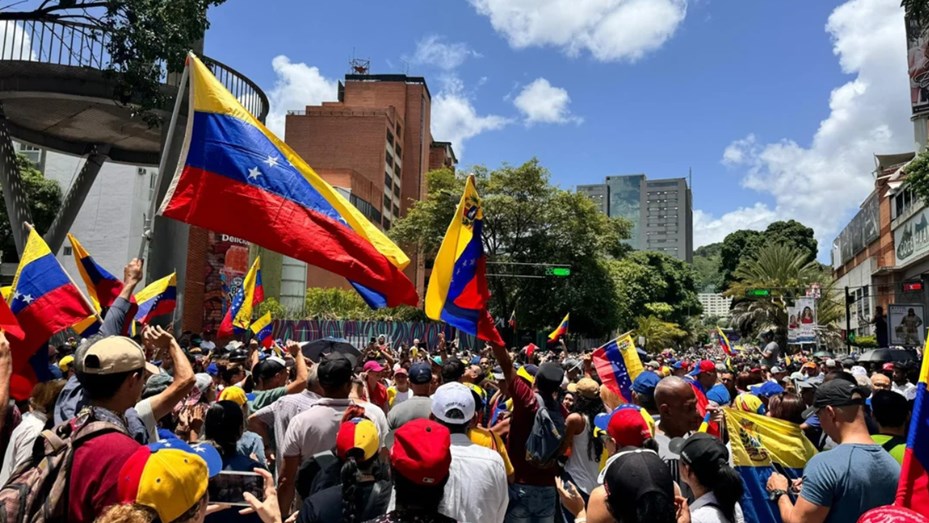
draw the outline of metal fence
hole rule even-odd
[[[100,28],[85,23],[33,20],[0,22],[0,61],[22,61],[105,70],[110,69],[112,62],[108,47],[110,35]],[[240,102],[250,113],[263,122],[269,110],[269,103],[266,95],[255,83],[229,66],[208,57],[202,57],[204,62],[218,79]],[[164,61],[152,64],[152,68],[157,68],[162,82],[168,85],[176,85],[180,75],[169,75]]]

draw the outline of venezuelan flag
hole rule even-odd
[[[135,295],[135,300],[138,305],[138,310],[135,316],[134,321],[144,324],[148,324],[154,317],[173,313],[176,305],[176,296],[177,290],[176,273],[171,274],[150,284]]]
[[[482,237],[483,212],[480,198],[476,190],[474,175],[467,178],[463,194],[436,257],[426,294],[425,310],[428,317],[435,320],[441,320],[463,331],[499,346],[505,345],[496,328],[487,308],[490,296],[486,280],[486,259],[483,248]]]
[[[273,327],[271,313],[269,311],[251,324],[250,329],[261,346],[268,348],[272,347],[273,341],[271,336]]]
[[[36,376],[29,364],[29,358],[56,333],[95,315],[91,305],[74,284],[41,237],[34,229],[30,229],[26,244],[13,280],[9,303],[10,310],[24,333],[21,339],[10,339],[14,372],[33,384]]]
[[[552,342],[557,341],[561,337],[566,335],[568,331],[569,324],[569,320],[570,312],[564,318],[557,328],[548,336],[549,341]]]
[[[349,279],[371,307],[417,305],[419,300],[414,286],[402,271],[411,261],[376,225],[371,223],[349,201],[323,180],[287,145],[244,109],[194,54],[188,57],[191,107],[179,167],[159,211],[162,215],[222,233],[230,234],[330,271]]]
[[[917,388],[914,406],[910,420],[910,425],[896,498],[895,505],[906,507],[922,514],[929,514],[929,390],[929,351],[929,340],[923,352],[923,358]]]
[[[816,453],[815,447],[804,435],[799,425],[775,418],[749,413],[727,407],[723,411],[726,419],[733,466],[742,478],[745,491],[741,504],[745,521],[779,523],[781,520],[777,504],[770,502],[766,488],[766,481],[775,470],[792,479],[800,478],[807,463]]]
[[[732,356],[732,351],[731,346],[727,336],[721,328],[717,326],[717,332],[720,346],[724,352],[727,356]]]
[[[111,274],[96,262],[73,235],[69,233],[68,238],[72,246],[74,256],[79,273],[88,291],[88,296],[98,313],[105,307],[110,307],[122,291],[123,287],[123,282]]]
[[[253,308],[264,300],[264,296],[260,265],[260,256],[253,263],[241,286],[236,293],[217,331],[217,335],[221,338],[231,337],[235,331],[246,331],[251,321]]]
[[[644,370],[633,341],[628,333],[595,350],[592,355],[594,365],[602,383],[628,403],[632,402],[632,395],[631,388],[633,380]]]

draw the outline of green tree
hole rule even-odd
[[[57,181],[46,179],[43,175],[25,156],[17,154],[16,165],[20,172],[34,226],[40,234],[44,234],[51,225],[61,206],[62,200],[62,190]],[[5,206],[0,206],[0,248],[2,248],[2,261],[7,262],[13,262],[19,259],[19,254],[16,249],[13,238],[11,225]]]
[[[641,316],[636,318],[636,326],[634,330],[634,337],[645,337],[645,345],[644,349],[649,352],[657,352],[667,348],[672,348],[689,334],[676,323],[665,321],[658,317],[652,315],[648,316]]]
[[[917,25],[922,26],[929,24],[929,0],[901,0],[901,5],[905,10],[907,18],[913,20]]]
[[[906,167],[906,186],[910,188],[925,202],[929,202],[929,149],[917,155]]]
[[[610,271],[620,304],[618,327],[621,331],[635,328],[636,318],[646,313],[651,316],[680,325],[685,324],[689,316],[697,316],[703,311],[697,296],[694,271],[690,265],[665,254],[657,252],[637,251],[622,259],[609,262]]]
[[[734,274],[741,263],[745,260],[753,258],[762,247],[769,244],[778,244],[793,247],[804,253],[804,261],[814,261],[817,254],[818,245],[815,239],[813,229],[805,226],[801,223],[794,220],[773,222],[769,224],[765,231],[739,230],[727,235],[723,242],[720,250],[719,269],[722,279],[721,291],[728,288],[736,278]]]
[[[355,290],[336,288],[311,288],[306,291],[304,308],[302,317],[335,320],[373,320],[396,321],[422,321],[426,319],[422,310],[415,307],[405,306],[391,308],[371,309]]]
[[[747,255],[750,256],[756,251],[762,242],[762,232],[751,230],[738,230],[727,235],[723,242],[720,250],[719,269],[722,279],[723,288],[727,288],[731,284],[734,279],[733,274],[736,270],[742,257]]]
[[[720,242],[700,247],[694,251],[693,260],[693,264],[696,274],[696,286],[699,292],[717,292],[721,289],[723,281],[723,277],[720,271],[720,265],[721,253],[723,244]]]
[[[815,238],[813,229],[802,224],[794,220],[787,221],[779,221],[769,224],[764,233],[764,242],[786,245],[795,247],[806,254],[807,261],[815,261],[818,250],[818,243]]]
[[[572,331],[591,336],[604,336],[616,327],[618,316],[618,306],[607,263],[608,258],[626,252],[621,240],[630,237],[631,225],[628,221],[606,217],[586,197],[554,187],[550,182],[550,174],[535,158],[519,166],[506,165],[493,171],[479,165],[474,169],[484,210],[483,243],[490,265],[488,282],[492,295],[490,310],[495,317],[506,318],[515,310],[520,328],[540,330],[552,329],[568,310],[572,313]],[[390,231],[392,238],[411,250],[421,252],[430,260],[436,253],[463,191],[465,176],[445,169],[427,173],[428,198],[414,204],[405,217],[397,221]],[[519,264],[553,263],[570,265],[572,273],[568,278],[546,277],[543,266]],[[541,276],[541,278],[526,278],[517,276]]]
[[[30,2],[33,9],[16,11],[10,8],[24,3],[14,2],[0,11],[0,21],[16,21],[29,20],[68,23],[77,22],[85,26],[75,26],[75,30],[84,30],[87,35],[103,41],[110,58],[108,69],[115,81],[114,100],[129,107],[153,126],[160,121],[155,111],[165,108],[171,93],[163,92],[161,84],[165,72],[177,72],[182,70],[187,51],[202,37],[209,25],[206,14],[209,7],[223,4],[224,0],[45,0],[40,3]]]

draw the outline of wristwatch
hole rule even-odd
[[[781,496],[786,494],[788,493],[784,490],[780,489],[775,489],[769,492],[769,499],[772,501],[777,502]]]

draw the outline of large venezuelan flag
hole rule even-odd
[[[86,286],[90,300],[98,313],[105,307],[110,307],[122,291],[123,287],[123,282],[111,274],[96,262],[73,235],[69,233],[68,238],[72,246],[74,258],[80,275]]]
[[[317,175],[293,150],[244,109],[200,61],[192,53],[188,58],[191,108],[178,169],[159,211],[162,215],[219,232],[230,234],[348,278],[369,304],[375,306],[417,305],[419,300],[414,286],[402,271],[411,261],[380,229],[365,218],[351,203]]]
[[[91,305],[74,284],[41,237],[34,229],[31,229],[13,281],[9,303],[10,309],[24,333],[22,340],[10,339],[14,373],[34,384],[35,374],[28,360],[56,333],[95,315]]]
[[[555,342],[561,337],[566,335],[568,331],[569,325],[569,319],[570,313],[568,313],[559,325],[553,332],[549,334],[548,338],[549,342]]]
[[[269,348],[273,345],[273,340],[271,336],[273,327],[271,313],[268,312],[254,322],[252,324],[249,329],[251,330],[259,344],[265,348]]]
[[[781,518],[776,504],[769,501],[765,484],[774,470],[792,479],[801,478],[806,462],[816,454],[815,447],[804,435],[799,425],[775,418],[749,413],[727,407],[723,409],[729,434],[733,466],[742,478],[745,491],[741,504],[745,521],[764,523],[781,523]]]
[[[424,309],[429,318],[443,321],[465,332],[499,346],[505,346],[487,309],[490,296],[486,280],[486,259],[483,248],[482,237],[483,212],[480,198],[476,190],[474,179],[473,175],[467,177],[464,192],[437,254],[427,290]]]
[[[644,369],[630,334],[625,334],[595,350],[592,355],[594,365],[602,383],[628,403],[632,403],[632,383]]]
[[[909,508],[922,514],[929,514],[929,392],[927,388],[929,381],[929,340],[923,352],[923,358],[917,388],[914,406],[910,420],[910,426],[895,503],[897,505]]]
[[[223,319],[217,332],[217,336],[221,338],[231,337],[237,331],[241,332],[247,329],[251,321],[253,308],[264,300],[264,296],[260,265],[260,256],[254,262],[243,281],[243,285],[238,289]]]
[[[134,321],[144,324],[148,324],[154,317],[173,313],[176,305],[176,291],[177,293],[176,273],[175,272],[150,284],[135,295],[135,300],[138,305],[138,310],[136,313]]]

